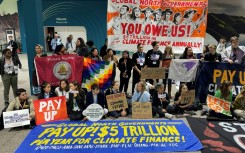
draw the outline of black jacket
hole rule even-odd
[[[44,97],[44,93],[41,93],[38,95],[38,99],[46,99]],[[57,95],[53,92],[48,93],[50,94],[50,97],[49,98],[57,97]]]
[[[0,59],[0,75],[4,75],[5,71],[4,73],[5,58],[3,57],[1,58]],[[12,56],[12,60],[14,64],[14,66],[19,66],[17,67],[21,68],[21,64],[19,58],[13,57]]]
[[[80,110],[85,110],[86,107],[84,102],[85,98],[85,93],[84,91],[80,91],[79,94],[75,97],[76,103],[77,101],[77,106],[78,106]],[[73,105],[74,94],[73,93],[69,93],[69,94],[68,109],[67,107],[68,111],[68,113],[69,115],[71,111],[72,113]]]
[[[121,58],[119,61],[118,67],[120,71],[120,76],[122,77],[124,72],[127,71],[128,78],[129,77],[131,76],[131,71],[134,66],[134,63],[131,58],[128,58],[127,61],[126,66],[124,63],[124,58]]]
[[[165,108],[169,105],[170,101],[168,94],[165,92],[162,93],[165,94],[166,94],[166,101],[164,102],[160,102],[160,99],[158,97],[158,92],[156,91],[154,91],[152,98],[152,100],[153,104],[152,102],[153,107],[157,107],[157,108],[161,107],[163,109],[167,109]]]
[[[97,101],[100,106],[102,106],[102,108],[105,108],[105,97],[104,93],[100,91],[97,96]],[[92,91],[91,91],[87,93],[86,96],[86,107],[90,106],[89,105],[94,103],[94,99],[93,96]]]

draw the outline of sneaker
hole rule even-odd
[[[165,117],[169,119],[172,119],[173,117],[173,115],[168,113],[165,113]]]

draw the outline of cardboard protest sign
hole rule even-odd
[[[209,109],[213,110],[217,113],[221,113],[228,116],[232,116],[230,110],[231,103],[230,102],[216,97],[209,95],[207,97],[207,105]]]
[[[181,97],[181,104],[189,104],[194,102],[195,98],[195,90],[188,90],[187,92],[182,94]]]
[[[86,109],[86,110],[83,111],[83,115],[87,117],[87,119],[94,122],[98,121],[102,118],[105,113],[104,109],[98,104],[93,104],[89,105]]]
[[[142,68],[141,71],[141,79],[165,79],[165,68]]]
[[[109,95],[106,96],[108,108],[109,110],[109,112],[123,109],[128,108],[128,105],[125,93],[119,93],[115,94]]]
[[[3,118],[4,128],[9,128],[21,126],[25,125],[29,125],[30,124],[29,115],[29,110],[27,109],[22,109],[24,110],[19,110],[7,112],[3,112]]]
[[[151,119],[152,117],[152,103],[150,102],[144,102],[146,103],[138,102],[133,102],[132,105],[132,118],[135,119]]]
[[[66,102],[66,98],[65,96],[62,96],[58,97],[44,99],[36,100],[35,99],[34,104],[35,111],[36,123],[37,125],[53,121],[62,120],[66,119],[68,117],[67,114]]]

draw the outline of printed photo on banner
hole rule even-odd
[[[141,79],[165,79],[165,68],[142,68],[141,71]]]
[[[139,102],[133,102],[132,105],[132,118],[135,119],[151,119],[152,117],[152,103],[150,102],[143,102],[145,103]]]
[[[180,152],[191,151],[189,152],[197,151],[203,148],[200,142],[182,120],[176,120],[172,121],[168,120],[129,120],[131,121],[123,120],[102,120],[104,121],[92,122],[85,122],[73,121],[75,122],[66,121],[54,122],[38,126],[33,129],[15,152],[18,153],[52,152],[69,152],[76,153],[87,152],[92,153],[103,152],[107,153],[112,152],[122,153],[129,152],[161,152],[166,149],[170,152]]]
[[[231,104],[230,102],[216,97],[209,95],[207,97],[207,105],[209,109],[213,110],[217,113],[221,113],[228,116],[232,116],[230,109],[231,108]]]
[[[63,120],[68,118],[67,113],[66,101],[66,97],[65,96],[61,96],[59,97],[49,98],[45,99],[35,100],[34,103],[35,113],[36,121],[36,125],[44,124],[45,123],[59,120]]]
[[[146,49],[151,49],[151,42],[156,40],[160,42],[160,49],[164,49],[166,45],[171,45],[175,51],[175,53],[182,53],[182,52],[186,46],[191,46],[196,53],[202,53],[204,42],[205,35],[206,31],[207,15],[208,11],[208,0],[188,1],[175,0],[171,1],[167,0],[151,1],[144,1],[140,0],[126,1],[109,0],[107,10],[107,26],[108,44],[110,48],[123,51],[126,47],[129,50],[134,50],[134,46],[139,43],[142,43]]]
[[[19,110],[7,112],[3,112],[3,118],[4,128],[9,128],[21,126],[28,125],[30,125],[29,112],[29,110],[27,109],[22,109],[24,110]]]
[[[128,105],[125,93],[119,93],[115,94],[107,95],[106,98],[109,112],[110,112],[123,109],[128,108]]]

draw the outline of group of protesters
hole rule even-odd
[[[195,111],[202,109],[202,104],[199,104],[197,100],[187,104],[182,104],[182,95],[189,90],[195,88],[195,83],[185,82],[181,83],[178,90],[174,96],[171,95],[171,88],[173,80],[168,79],[168,72],[169,66],[163,66],[163,61],[167,59],[175,59],[175,56],[171,46],[166,46],[163,52],[159,50],[159,41],[152,41],[152,46],[153,48],[146,53],[144,51],[144,47],[140,42],[137,46],[137,53],[136,51],[130,59],[129,51],[126,50],[122,52],[122,57],[118,60],[113,50],[107,47],[107,39],[100,51],[94,46],[93,41],[88,41],[86,44],[82,38],[78,38],[76,42],[76,50],[68,53],[66,47],[62,44],[55,46],[53,55],[59,56],[69,54],[75,54],[95,60],[100,61],[110,61],[114,62],[112,82],[111,83],[111,87],[104,91],[100,90],[99,85],[95,83],[91,85],[91,91],[87,91],[87,89],[82,89],[77,80],[69,82],[65,79],[60,80],[60,85],[55,88],[51,87],[51,82],[43,82],[41,86],[41,93],[38,94],[38,99],[52,98],[58,96],[66,96],[68,117],[72,120],[87,120],[86,116],[83,115],[83,111],[91,104],[98,104],[103,108],[108,109],[106,95],[114,94],[124,92],[126,93],[129,103],[134,102],[152,102],[152,111],[154,116],[164,117],[170,119],[176,114],[186,114],[191,115],[195,114]],[[33,102],[27,95],[26,90],[22,88],[17,89],[17,82],[13,81],[13,79],[17,79],[18,74],[17,70],[20,65],[20,62],[11,56],[11,50],[7,48],[8,49],[3,50],[3,56],[0,62],[0,66],[2,81],[11,80],[7,88],[4,84],[4,93],[5,107],[3,111],[10,111],[24,109],[28,108],[30,111],[30,117],[32,125],[35,125]],[[179,59],[197,59],[198,56],[201,61],[220,62],[224,62],[241,64],[245,64],[245,51],[244,47],[239,46],[239,39],[235,36],[230,39],[231,46],[217,52],[216,51],[216,45],[212,44],[204,47],[203,53],[199,55],[195,55],[191,47],[187,46]],[[215,92],[215,96],[221,99],[231,102],[231,109],[233,116],[229,117],[211,110],[203,110],[202,115],[207,114],[210,116],[221,118],[232,118],[235,116],[239,121],[243,122],[245,118],[245,103],[244,99],[245,95],[245,85],[242,89],[233,102],[231,88],[232,84],[226,80],[221,85],[219,89]],[[162,79],[162,83],[157,80],[149,79],[145,80],[140,78],[142,68],[156,68],[159,67],[164,67],[166,77]],[[108,116],[115,118],[126,116],[131,113],[130,108],[117,111],[109,112]],[[42,46],[38,44],[35,47],[36,54],[35,58],[41,58],[47,56]],[[9,104],[8,100],[10,85],[13,89],[15,98]],[[128,85],[132,73],[132,97],[128,92]],[[117,67],[120,72],[120,80],[115,80],[116,72]],[[33,84],[37,85],[35,70],[33,72]],[[174,99],[174,103],[170,105],[170,99]],[[167,84],[168,84],[168,92],[165,92]]]

